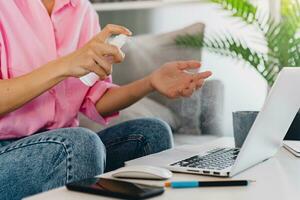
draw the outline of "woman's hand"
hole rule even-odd
[[[161,67],[148,76],[144,78],[122,86],[116,88],[112,88],[106,92],[96,104],[97,111],[103,116],[107,116],[118,111],[123,109],[131,105],[150,93],[155,90],[166,96],[170,98],[185,97],[191,96],[193,92],[197,89],[201,88],[204,83],[205,79],[209,77],[212,73],[208,71],[206,72],[192,74],[184,71],[190,69],[197,69],[200,67],[200,63],[197,61],[181,61],[179,62],[172,62],[165,64]]]
[[[112,35],[120,34],[131,35],[131,32],[126,28],[121,26],[115,25],[107,25],[104,29],[86,44],[81,48],[74,52],[62,58],[61,57],[61,62],[65,68],[64,75],[68,77],[80,77],[92,72],[96,73],[99,77],[102,80],[106,79],[112,72],[112,64],[122,62],[124,58],[124,53],[117,47],[106,43],[107,39]]]
[[[149,77],[150,83],[153,89],[156,90],[163,95],[167,96],[168,98],[189,97],[193,94],[194,91],[202,87],[204,83],[206,78],[210,77],[213,74],[209,71],[198,73],[193,74],[188,72],[185,70],[192,69],[196,69],[200,67],[200,63],[197,61],[180,61],[176,62],[165,63],[162,67],[152,73]]]

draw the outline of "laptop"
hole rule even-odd
[[[209,146],[210,145],[200,147],[191,154],[185,155],[187,153],[182,150],[180,153],[176,148],[162,152],[157,155],[150,156],[148,159],[143,159],[143,158],[131,161],[127,164],[139,164],[145,162],[147,160],[155,163],[155,157],[163,158],[159,166],[165,167],[175,172],[191,173],[196,174],[216,176],[227,177],[231,177],[247,169],[272,157],[279,149],[282,145],[283,139],[287,132],[300,107],[300,93],[299,89],[300,81],[300,68],[285,68],[280,73],[278,77],[270,91],[262,108],[248,134],[241,148],[236,148]],[[167,163],[162,163],[166,159]]]

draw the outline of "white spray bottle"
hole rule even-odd
[[[94,85],[99,79],[98,75],[96,73],[92,72],[90,72],[90,73],[84,76],[80,77],[80,80],[86,85],[90,87]],[[116,46],[119,48],[123,48],[121,47],[125,44],[129,37],[123,34],[122,34],[115,37],[111,40],[110,39],[109,44]]]

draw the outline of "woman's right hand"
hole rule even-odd
[[[91,72],[95,73],[99,76],[100,80],[106,79],[112,72],[112,64],[122,62],[124,58],[124,54],[118,47],[111,45],[107,43],[107,39],[112,35],[124,34],[130,36],[131,32],[126,28],[121,26],[109,24],[99,33],[86,44],[81,48],[70,54],[61,58],[60,61],[63,65],[64,69],[64,75],[68,77],[75,77],[79,78]]]

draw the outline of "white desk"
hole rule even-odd
[[[250,199],[257,200],[263,199],[274,200],[281,200],[300,199],[300,158],[297,158],[287,151],[286,149],[282,148],[276,155],[275,157],[248,170],[234,177],[233,179],[247,179],[256,180],[256,182],[247,187],[215,188],[204,188],[182,189],[174,189],[168,188],[163,195],[153,198],[155,200],[181,200],[185,199],[192,200],[250,200]],[[103,197],[68,191],[65,187],[57,189],[28,198],[30,200],[44,199],[69,200],[83,199],[88,200],[108,200],[112,198]],[[213,180],[218,178],[193,175],[175,173],[172,180]],[[232,138],[223,138],[218,140],[214,144],[223,144],[232,145]],[[164,183],[160,181],[141,181],[144,183],[159,185]],[[101,175],[105,177],[110,177],[110,173]]]

